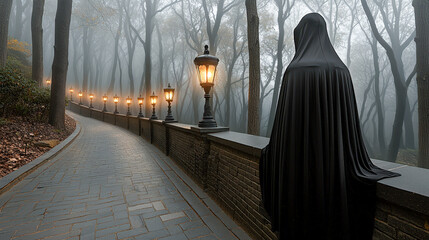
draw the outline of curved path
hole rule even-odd
[[[29,175],[7,192],[0,196],[0,239],[150,239],[248,239],[250,238],[209,199],[200,199],[201,194],[194,194],[195,186],[189,187],[192,182],[184,179],[183,173],[174,166],[169,159],[153,146],[134,134],[115,126],[68,112],[73,117],[80,122],[82,129],[80,135],[65,149],[53,159]]]

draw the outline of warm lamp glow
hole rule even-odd
[[[79,90],[78,96],[81,97],[83,96],[83,93],[80,91]]]
[[[168,87],[164,89],[165,97],[167,102],[169,102],[173,101],[174,94],[174,90],[176,89],[172,88],[171,87],[169,83],[168,86]]]
[[[47,79],[46,82],[47,85],[50,85],[51,84],[51,80],[49,79]]]
[[[159,97],[155,96],[154,91],[151,97],[150,95],[151,104],[154,105],[157,103],[157,98]]]
[[[106,95],[104,96],[103,97],[103,101],[106,102],[107,102],[108,98]]]
[[[118,103],[119,101],[119,97],[116,95],[113,97],[114,103]]]
[[[90,99],[92,100],[94,98],[94,94],[91,93],[89,96]]]
[[[129,97],[127,99],[126,97],[126,102],[129,106],[131,104],[132,100],[133,99]]]
[[[69,90],[70,93],[73,93],[74,91],[71,87]]]
[[[141,105],[143,104],[144,99],[145,98],[141,97],[141,94],[140,97],[138,99],[138,104]]]

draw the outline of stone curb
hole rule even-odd
[[[76,128],[73,133],[59,144],[47,152],[13,172],[0,179],[0,195],[6,192],[14,186],[31,173],[50,160],[56,156],[64,149],[72,143],[74,139],[78,136],[81,131],[81,127],[79,122],[73,118],[76,122]]]

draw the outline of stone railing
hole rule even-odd
[[[259,181],[259,160],[262,148],[268,144],[269,139],[230,131],[226,128],[200,128],[196,126],[137,117],[103,112],[72,102],[69,107],[74,112],[125,128],[149,141],[172,159],[198,184],[239,224],[251,235],[256,239],[277,239],[277,235],[270,230],[270,222],[265,216],[261,206],[261,197]],[[375,164],[383,168],[393,170],[402,174],[401,177],[386,179],[379,181],[377,187],[377,206],[374,233],[374,239],[429,239],[429,170],[392,163],[374,160]]]

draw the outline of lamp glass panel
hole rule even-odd
[[[207,78],[207,83],[213,84],[214,83],[214,79],[216,67],[213,65],[209,65],[208,69]]]
[[[204,84],[207,83],[207,78],[206,76],[207,70],[205,65],[200,65],[199,67],[198,65],[199,75],[200,84]]]

